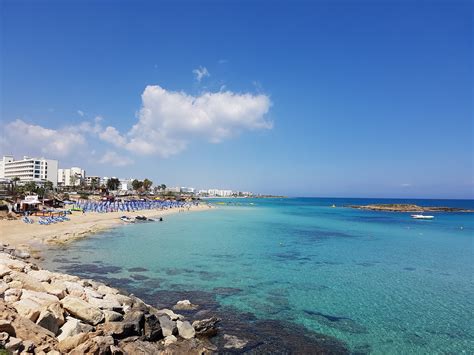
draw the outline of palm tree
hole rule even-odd
[[[146,178],[145,178],[143,182],[143,187],[145,191],[149,191],[149,190],[153,184],[154,183],[150,180]]]

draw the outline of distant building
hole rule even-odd
[[[168,187],[164,190],[167,192],[173,192],[177,193],[181,192],[181,188],[179,187]]]
[[[58,181],[58,161],[44,158],[32,158],[25,155],[22,160],[15,160],[13,156],[4,156],[0,162],[0,178],[8,179],[19,178],[20,183],[31,182],[41,184],[47,181],[51,181],[56,188]]]
[[[208,189],[210,190],[207,190],[209,196],[216,197],[229,197],[233,195],[233,191],[231,190],[212,189]]]
[[[119,190],[122,191],[128,191],[133,190],[132,183],[135,179],[129,178],[131,179],[121,179],[119,180],[120,182]]]
[[[71,167],[73,168],[63,169],[58,169],[58,176],[57,180],[59,186],[79,186],[82,184],[81,183],[85,182],[85,170],[82,169],[78,167]]]
[[[191,187],[180,187],[180,192],[183,193],[193,193],[195,192],[195,188]]]
[[[97,187],[101,186],[100,185],[100,180],[102,179],[98,176],[86,176],[84,180],[86,185],[91,187],[94,181],[97,183]]]

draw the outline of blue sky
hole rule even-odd
[[[228,188],[278,194],[316,196],[473,198],[473,3],[469,1],[168,1],[1,1],[1,121],[3,129],[0,148],[2,153],[40,155],[59,159],[61,167],[81,166],[91,175],[147,178],[169,185]]]

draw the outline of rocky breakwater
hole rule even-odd
[[[30,258],[28,253],[11,249],[6,245],[0,247],[0,347],[11,353],[27,353],[50,354],[68,353],[73,354],[95,353],[124,354],[167,354],[180,353],[199,354],[215,352],[216,348],[209,342],[208,337],[216,334],[216,324],[219,320],[215,318],[194,321],[193,325],[182,316],[169,309],[158,309],[146,304],[135,296],[122,294],[116,289],[95,281],[40,269]],[[188,300],[180,303],[184,310],[190,306]]]

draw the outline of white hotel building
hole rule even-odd
[[[85,170],[82,169],[78,167],[71,167],[73,168],[65,169],[58,169],[58,185],[61,186],[80,186],[81,182],[85,181]]]
[[[18,177],[22,183],[33,181],[40,184],[50,180],[55,188],[57,186],[58,178],[58,161],[44,158],[33,158],[24,156],[22,160],[15,160],[13,156],[4,156],[0,162],[0,178],[11,179]]]

